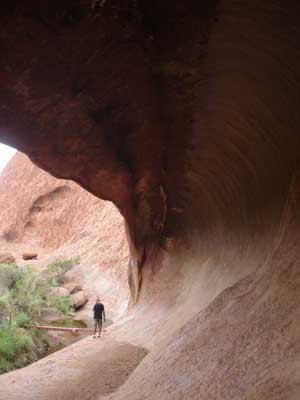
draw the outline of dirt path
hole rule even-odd
[[[89,337],[43,359],[25,368],[5,374],[0,376],[0,400],[72,400],[76,399],[85,400],[98,399],[105,395],[113,392],[124,383],[132,372],[146,355],[147,351],[143,348],[124,343],[106,339],[94,339]]]

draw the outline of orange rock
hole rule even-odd
[[[74,307],[76,309],[84,305],[88,300],[87,294],[85,291],[81,290],[71,295],[71,300]]]

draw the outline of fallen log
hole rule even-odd
[[[95,329],[87,328],[69,327],[61,327],[41,325],[24,325],[25,328],[31,328],[43,330],[61,331],[73,333],[77,333],[81,331],[89,332],[93,332],[94,330]]]

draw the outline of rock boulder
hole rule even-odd
[[[82,290],[83,290],[82,286],[74,282],[68,282],[70,283],[66,283],[63,287],[69,291],[71,293],[69,294],[74,294]]]
[[[87,293],[83,290],[81,290],[71,295],[71,300],[74,307],[76,309],[84,305],[88,300]]]
[[[28,253],[23,253],[23,259],[26,260],[33,260],[37,259],[38,255],[37,253],[31,252],[26,252]]]
[[[47,311],[43,312],[41,316],[41,320],[46,323],[51,323],[63,320],[65,319],[65,315],[61,312],[56,310],[57,309],[48,309]]]

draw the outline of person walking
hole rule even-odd
[[[93,309],[94,315],[94,333],[93,338],[96,338],[97,327],[98,329],[98,337],[102,336],[101,335],[102,325],[102,315],[105,323],[105,312],[104,305],[101,303],[99,298],[97,298]]]

